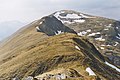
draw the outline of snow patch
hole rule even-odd
[[[74,47],[79,50],[81,49],[77,46]]]
[[[116,29],[119,29],[119,27],[116,27]]]
[[[119,32],[118,35],[119,36],[120,36]]]
[[[90,32],[93,30],[89,29],[85,31]]]
[[[112,45],[107,44],[109,45],[105,45],[109,47]]]
[[[39,25],[40,25],[44,22],[40,22]]]
[[[110,30],[107,28],[105,29],[103,30]]]
[[[120,69],[115,66],[111,64],[106,61],[105,60],[105,64],[106,64],[111,67],[115,69],[119,72],[120,72]]]
[[[79,36],[84,36],[88,33],[86,31],[83,31],[76,34]]]
[[[61,74],[61,79],[66,79],[66,75],[65,74]]]
[[[97,46],[96,48],[98,50],[99,50]]]
[[[86,21],[83,19],[79,19],[81,20],[74,20],[74,22],[83,23]]]
[[[83,17],[81,18],[96,18],[94,17],[90,17],[83,14],[79,14]]]
[[[63,33],[65,33],[61,31],[57,31],[56,33],[55,31],[55,35],[58,35]]]
[[[61,13],[62,12],[56,12],[54,15],[56,18],[62,22],[62,21],[59,17]]]
[[[109,28],[112,27],[112,24],[107,25],[109,26],[105,26]]]
[[[65,21],[61,21],[62,23],[66,23],[71,24],[76,22]]]
[[[56,75],[56,80],[66,79],[66,75],[64,74],[60,74],[62,75]]]
[[[67,24],[77,23],[75,22],[80,23],[86,22],[84,21],[86,20],[82,19],[82,16],[74,13],[70,14],[69,13],[65,16],[61,16],[60,14],[65,12],[58,11],[60,12],[56,12],[54,15],[55,17],[63,23],[69,23]]]
[[[96,38],[94,39],[100,41],[104,41],[106,40],[102,38],[102,36],[98,38]]]
[[[88,30],[77,33],[79,36],[84,36],[88,33],[91,32],[91,29],[88,29]]]
[[[104,46],[106,45],[102,45],[100,46]]]
[[[57,18],[58,18],[61,12],[57,12],[53,15]]]
[[[116,46],[120,43],[117,42],[115,42],[114,46]]]
[[[87,67],[86,70],[89,74],[89,76],[96,76],[96,74],[92,71],[90,67]]]
[[[102,34],[99,32],[95,32],[97,33],[92,33],[87,36],[94,36],[98,34]]]
[[[116,36],[117,39],[120,39],[120,37]]]
[[[40,30],[39,26],[38,25],[36,28],[39,32]]]
[[[82,17],[77,14],[67,14],[66,17],[63,18],[80,18]]]
[[[102,50],[106,48],[103,47],[100,47]]]

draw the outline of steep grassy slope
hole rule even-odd
[[[42,19],[38,20],[35,21],[21,29],[11,36],[5,40],[0,43],[0,80],[33,80],[32,77],[36,80],[43,79],[52,80],[56,80],[56,78],[59,80],[60,76],[64,77],[64,79],[62,80],[119,80],[120,78],[120,72],[107,65],[106,66],[106,62],[109,62],[109,64],[113,64],[107,57],[103,56],[104,55],[99,52],[103,52],[98,48],[97,50],[96,47],[100,47],[98,46],[102,44],[105,42],[97,41],[93,40],[95,36],[89,37],[77,35],[78,31],[86,30],[88,28],[82,25],[81,21],[82,22],[85,20],[77,20],[80,22],[70,24],[69,25],[65,23],[64,24],[59,20],[52,15],[49,16],[43,17]],[[97,28],[94,24],[98,25],[100,25],[94,22],[97,19],[104,23],[103,19],[104,21],[105,19],[105,23],[109,24],[114,20],[110,20],[101,18],[96,18],[92,16],[89,16],[93,18],[91,19],[86,20],[86,26],[91,26],[89,27],[93,31],[95,27],[95,33],[99,31],[101,31],[102,30]],[[119,52],[118,47],[120,45],[117,45],[117,50],[115,51]],[[97,39],[98,38],[102,35],[97,35]],[[73,21],[70,18],[70,23]],[[92,23],[95,26],[93,27],[92,28]],[[114,32],[114,29],[111,30]],[[92,74],[90,73],[92,70]],[[91,32],[90,34],[92,34],[92,31]],[[66,14],[61,14],[64,15]]]
[[[63,35],[54,36],[47,39],[41,42],[37,42],[36,44],[31,45],[28,47],[23,49],[21,53],[19,55],[15,56],[9,60],[5,62],[0,65],[0,73],[1,71],[0,76],[1,80],[9,80],[9,79],[17,77],[21,79],[30,75],[33,76],[33,77],[43,73],[46,72],[56,69],[63,68],[67,69],[72,68],[78,71],[80,75],[84,76],[83,77],[82,79],[86,79],[88,80],[92,78],[92,77],[93,76],[89,76],[85,70],[88,66],[92,68],[92,69],[99,77],[103,79],[110,80],[114,79],[119,80],[120,76],[116,74],[120,74],[118,72],[104,64],[104,57],[97,51],[95,52],[96,49],[94,49],[93,45],[84,39],[81,38],[76,35],[72,34],[61,34]],[[76,49],[75,46],[79,46],[81,50]],[[16,53],[19,53],[19,46],[16,51]],[[96,55],[93,54],[97,53],[96,54]],[[101,56],[101,57],[99,56],[100,54]],[[95,76],[93,77],[94,79],[95,77]]]
[[[23,28],[22,28],[18,31],[9,37],[0,44],[0,63],[7,61],[8,58],[9,59],[15,56],[16,56],[22,52],[22,49],[26,49],[26,51],[30,49],[31,47],[35,47],[31,45],[38,44],[36,43],[42,41],[42,39],[43,39],[48,36],[46,36],[46,35],[42,33],[38,33],[35,28],[35,27],[39,22],[40,21],[36,21],[28,25]],[[19,52],[16,52],[17,51]],[[6,58],[7,56],[7,59]]]

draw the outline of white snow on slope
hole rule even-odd
[[[107,46],[105,45],[101,44],[103,45],[100,46]]]
[[[89,29],[85,31],[90,32],[93,30]]]
[[[41,25],[43,23],[41,22],[38,24]]]
[[[103,30],[107,30],[106,31],[110,29],[106,28]]]
[[[62,12],[56,12],[54,15],[56,18],[62,22],[63,21],[59,18],[61,13]]]
[[[108,44],[109,45],[105,45],[109,47],[112,45]]]
[[[81,14],[77,14],[73,13],[72,14],[68,13],[66,16],[62,16],[59,14],[64,13],[66,12],[63,11],[58,11],[60,12],[56,12],[54,15],[55,17],[63,23],[69,23],[67,24],[77,23],[75,22],[80,23],[86,22],[85,21],[85,20],[81,18],[86,17],[88,16],[86,16]]]
[[[90,67],[87,67],[86,70],[89,74],[89,76],[96,76],[96,74],[92,71]]]
[[[119,72],[120,72],[120,69],[115,66],[111,64],[106,61],[105,60],[105,64],[106,64],[111,67],[115,69]]]
[[[120,43],[117,42],[115,42],[114,46],[116,46]]]
[[[79,50],[81,49],[77,46],[74,47]]]
[[[94,17],[87,16],[83,14],[79,14],[83,17],[81,18],[96,18]]]
[[[77,35],[82,36],[86,35],[88,33],[86,31],[82,31],[82,32],[77,33]]]
[[[92,31],[91,29],[87,29],[89,30],[82,31],[78,33],[77,34],[77,35],[82,36],[84,36],[88,33]]]
[[[71,24],[76,22],[64,21],[61,20],[62,23],[66,23]]]
[[[38,25],[36,28],[39,32],[40,30],[39,26]]]
[[[100,47],[102,50],[106,48],[103,47]]]
[[[55,35],[58,35],[63,33],[65,33],[61,31],[57,31],[56,33],[55,31]]]
[[[75,20],[71,21],[67,20],[59,20],[63,23],[65,23],[72,24],[77,22],[78,23],[84,23],[86,21],[81,19],[79,20]]]
[[[119,32],[118,35],[119,36],[120,36]]]
[[[120,37],[116,36],[117,39],[120,39]]]
[[[107,25],[109,26],[105,26],[109,28],[112,27],[112,24]]]
[[[98,34],[102,34],[99,32],[95,32],[97,33],[92,33],[87,36],[94,36]]]
[[[80,18],[82,17],[77,14],[67,14],[66,17],[64,17],[60,16],[63,18]]]
[[[116,29],[119,29],[119,27],[116,27]]]
[[[83,14],[70,13],[72,14],[68,13],[66,16],[62,16],[59,14],[64,13],[66,12],[63,11],[59,11],[55,13],[54,16],[58,18],[58,17],[65,18],[94,18],[92,17],[87,16]]]
[[[83,19],[79,19],[81,20],[72,20],[75,22],[82,23],[86,21]]]
[[[96,38],[94,39],[100,41],[104,41],[106,40],[102,38],[102,36],[98,38]]]

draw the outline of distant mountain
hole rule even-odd
[[[9,36],[19,29],[26,24],[19,21],[4,21],[6,22],[1,22],[0,25],[0,40],[1,40]]]
[[[25,26],[6,39],[1,42],[0,45],[0,80],[120,80],[120,46],[120,22],[115,20],[96,16],[93,16],[78,12],[70,10],[61,10],[63,11],[58,11],[33,22]]]

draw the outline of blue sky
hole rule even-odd
[[[47,15],[48,15],[56,11],[61,10],[69,9],[70,10],[75,10],[80,12],[87,13],[93,15],[101,16],[115,19],[120,19],[120,0],[0,0],[0,24],[1,22],[10,21],[20,21],[24,23],[28,23],[37,19],[39,19],[44,16]],[[16,29],[16,28],[20,28],[20,26],[16,26],[15,31]],[[2,30],[2,26],[0,26],[0,30]],[[10,31],[14,31],[14,27],[13,30]],[[8,28],[4,29],[6,30]],[[4,31],[5,34],[6,31]],[[6,34],[5,36],[7,36]]]

